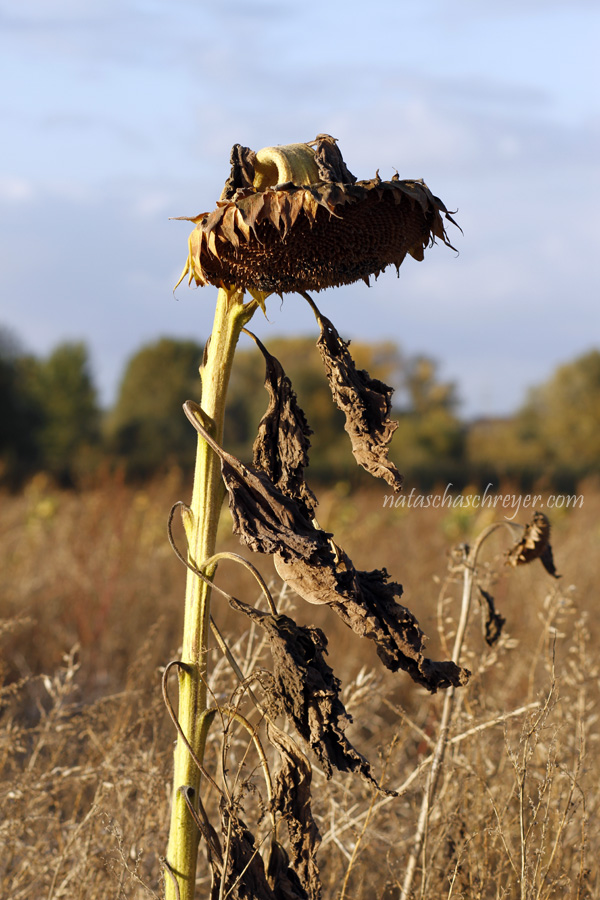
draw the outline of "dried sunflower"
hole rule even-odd
[[[443,216],[456,225],[441,200],[434,196],[422,180],[403,181],[396,175],[388,182],[377,176],[371,180],[357,181],[347,168],[334,138],[319,134],[313,143],[263,149],[257,153],[236,144],[231,153],[231,173],[215,211],[188,219],[197,224],[189,239],[189,255],[178,285],[186,276],[200,286],[208,284],[226,288],[234,286],[258,294],[315,291],[376,276],[389,265],[400,266],[407,254],[422,261],[425,248],[439,239],[451,247],[445,231]]]

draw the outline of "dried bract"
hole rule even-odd
[[[559,578],[555,568],[550,540],[550,523],[547,517],[541,512],[535,512],[532,521],[525,526],[522,537],[507,553],[507,564],[515,567],[522,564],[526,564],[539,558],[547,572],[555,578]]]
[[[347,169],[332,137],[322,135],[312,144],[268,149],[255,153],[236,144],[232,153],[232,172],[215,210],[188,219],[197,224],[189,239],[189,254],[180,282],[187,274],[190,283],[272,292],[316,291],[376,276],[389,265],[400,266],[407,254],[422,261],[425,248],[439,239],[449,246],[442,216],[453,222],[445,206],[421,180],[379,179],[356,181]],[[294,165],[286,166],[286,153],[294,154]],[[300,169],[304,177],[296,177]]]

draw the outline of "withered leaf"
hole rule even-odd
[[[381,477],[398,492],[402,486],[402,476],[388,457],[388,446],[398,424],[389,418],[393,389],[377,379],[371,378],[366,370],[358,370],[348,349],[348,343],[342,340],[330,320],[319,314],[318,319],[321,332],[317,345],[324,364],[333,399],[346,418],[345,429],[350,437],[353,455],[360,465],[376,477]]]
[[[232,198],[239,189],[252,188],[255,174],[254,167],[254,163],[256,156],[252,150],[239,144],[235,144],[232,149],[230,157],[231,169],[230,175],[226,182],[220,200],[228,200]]]
[[[478,586],[479,592],[482,599],[486,605],[487,613],[485,621],[485,638],[486,642],[489,646],[493,646],[499,639],[501,635],[503,627],[506,621],[504,617],[496,611],[494,598],[489,592]]]
[[[451,662],[434,662],[423,655],[424,637],[414,616],[404,607],[396,603],[395,597],[401,595],[401,585],[389,584],[386,570],[362,572],[356,570],[345,553],[330,540],[331,535],[316,527],[298,502],[277,489],[266,474],[247,468],[218,445],[203,426],[200,407],[188,400],[184,406],[187,417],[220,458],[223,478],[228,492],[234,530],[251,549],[271,554],[280,577],[309,602],[329,604],[354,631],[373,640],[384,664],[393,671],[402,668],[431,691],[467,682],[468,672]]]
[[[250,549],[267,554],[280,553],[284,559],[306,558],[325,559],[330,558],[329,534],[314,527],[305,507],[286,495],[274,485],[266,473],[244,466],[237,458],[223,450],[202,425],[202,410],[190,400],[183,405],[186,416],[220,459],[223,480],[228,493],[229,506],[233,521],[233,530]]]
[[[337,144],[337,139],[325,134],[319,134],[311,144],[315,149],[315,157],[319,172],[320,179],[324,182],[336,182],[346,184],[355,183],[357,179],[347,168]]]
[[[253,446],[253,465],[267,474],[275,486],[284,494],[297,500],[312,512],[317,504],[316,498],[305,483],[303,472],[308,463],[309,437],[312,432],[300,407],[290,381],[278,360],[270,354],[257,337],[252,335],[264,357],[266,365],[265,386],[269,395],[269,406],[259,425],[257,437]]]
[[[273,672],[262,672],[261,683],[268,696],[273,711],[285,714],[293,724],[296,731],[311,748],[319,760],[327,776],[331,778],[332,768],[357,773],[383,793],[392,793],[381,788],[373,777],[368,761],[354,748],[345,735],[345,729],[352,720],[346,711],[340,698],[341,683],[324,659],[328,641],[322,630],[314,626],[299,626],[287,615],[272,615],[252,608],[231,599],[230,604],[258,623],[265,630],[273,661]]]
[[[378,655],[386,667],[392,671],[405,670],[415,682],[422,685],[432,692],[445,688],[465,684],[470,673],[451,661],[434,661],[424,655],[425,637],[412,613],[396,601],[403,594],[401,585],[390,581],[385,569],[369,571],[356,570],[346,553],[336,546],[336,560],[333,565],[316,564],[302,560],[287,561],[276,555],[274,559],[276,569],[281,578],[301,596],[310,602],[327,603],[355,633],[374,641]]]
[[[319,895],[308,895],[296,872],[290,867],[288,856],[285,850],[277,841],[273,841],[270,848],[267,870],[268,883],[273,887],[276,900],[313,900],[313,896],[318,900]]]
[[[507,553],[506,563],[515,567],[522,564],[526,564],[539,558],[547,572],[555,578],[559,578],[555,568],[550,540],[550,522],[544,514],[538,511],[534,513],[532,521],[525,526],[522,537]]]
[[[316,854],[320,841],[320,833],[312,815],[311,802],[311,790],[312,770],[308,760],[289,736],[270,723],[267,730],[271,743],[276,747],[281,759],[281,767],[274,784],[273,809],[286,821],[289,837],[293,868],[305,890],[310,900],[319,900],[321,893],[321,885],[316,858]]]
[[[222,801],[220,806],[221,828],[225,850],[222,855],[226,860],[225,872],[223,869],[224,861],[213,856],[211,861],[213,878],[211,893],[211,900],[217,900],[224,895],[235,900],[279,900],[267,880],[263,860],[256,847],[254,837],[243,821],[231,807]],[[224,880],[224,890],[221,890],[221,880]],[[299,895],[298,900],[305,900]]]
[[[237,812],[235,804],[226,802],[223,797],[219,807],[223,843],[208,822],[209,833],[204,826],[201,830],[207,842],[208,859],[212,874],[211,900],[219,900],[223,896],[232,897],[238,900],[305,900],[318,900],[319,895],[309,896],[296,873],[290,868],[287,853],[275,840],[271,841],[266,874],[263,860],[258,851],[254,837]],[[202,825],[202,820],[197,820],[197,824]],[[225,847],[225,853],[222,848],[222,842]]]

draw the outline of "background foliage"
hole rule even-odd
[[[13,335],[0,329],[0,482],[13,489],[37,472],[48,472],[61,486],[79,485],[109,470],[122,470],[128,479],[140,481],[178,467],[190,473],[196,444],[180,406],[185,399],[199,400],[202,344],[166,337],[140,348],[130,359],[123,374],[118,396],[112,409],[100,410],[87,350],[83,343],[62,343],[44,360],[24,353]],[[522,487],[538,486],[571,489],[583,478],[600,472],[600,350],[594,350],[558,368],[546,383],[532,389],[512,418],[463,422],[459,415],[459,387],[440,378],[437,362],[426,356],[406,357],[393,341],[373,343],[353,342],[351,350],[359,366],[395,388],[392,416],[399,422],[389,455],[410,482],[424,488],[451,482],[456,486],[496,484],[507,479]],[[333,407],[313,336],[270,339],[268,350],[282,362],[313,430],[309,478],[313,481],[342,480],[367,484],[369,480],[354,466],[343,426],[343,415]],[[248,341],[238,351],[230,385],[226,449],[248,462],[258,423],[267,406],[262,355]]]

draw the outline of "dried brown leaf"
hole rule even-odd
[[[263,860],[256,846],[254,837],[244,822],[231,807],[222,802],[220,807],[221,825],[224,846],[223,861],[212,858],[213,881],[211,892],[211,900],[217,900],[224,896],[237,900],[279,900],[267,880]],[[224,891],[220,884],[224,880]],[[222,870],[226,860],[225,871]],[[305,900],[299,896],[298,900]]]
[[[359,773],[364,779],[384,793],[391,793],[380,788],[373,776],[368,762],[346,738],[345,729],[352,720],[346,711],[340,698],[340,682],[324,659],[328,641],[322,630],[314,626],[299,626],[287,615],[272,615],[252,608],[232,598],[230,604],[260,625],[265,630],[273,661],[273,671],[262,673],[261,683],[268,696],[273,712],[285,714],[293,724],[296,731],[311,748],[319,760],[327,776],[331,777],[332,769]]]
[[[312,814],[311,803],[311,790],[312,770],[308,760],[289,736],[271,724],[268,725],[268,735],[271,742],[276,748],[281,758],[281,767],[274,784],[273,810],[286,821],[289,837],[293,868],[305,890],[310,900],[319,900],[322,892],[316,855],[320,840],[320,834]]]
[[[324,366],[334,401],[345,416],[345,429],[350,437],[353,455],[358,463],[375,477],[381,477],[397,491],[401,490],[403,478],[395,466],[388,458],[388,446],[398,424],[389,418],[393,389],[379,380],[371,378],[366,370],[358,370],[348,349],[348,343],[342,340],[331,321],[319,313],[318,318],[321,331],[317,344]]]
[[[390,581],[385,569],[369,571],[356,570],[346,553],[336,545],[336,561],[332,566],[322,562],[317,564],[304,560],[284,560],[277,554],[274,559],[276,570],[282,579],[308,602],[327,603],[356,634],[374,641],[378,655],[386,667],[392,671],[405,670],[415,682],[422,685],[432,692],[445,688],[465,684],[470,673],[451,661],[434,661],[424,655],[425,637],[412,613],[396,601],[403,594],[401,585]]]
[[[189,400],[184,406],[186,414],[195,427],[220,458],[224,482],[228,492],[234,530],[251,549],[273,555],[276,569],[284,580],[308,602],[329,604],[356,633],[374,641],[380,658],[390,670],[405,669],[415,681],[431,690],[466,683],[468,673],[451,662],[434,662],[423,655],[424,637],[414,616],[394,599],[403,593],[400,585],[389,582],[386,570],[357,571],[345,553],[330,540],[331,536],[315,526],[300,503],[278,490],[265,473],[250,469],[220,447],[203,427],[200,408]]]
[[[320,894],[313,895],[307,893],[297,873],[290,867],[287,852],[277,841],[273,841],[270,848],[267,870],[267,876],[269,884],[273,889],[276,900],[313,900],[313,896],[317,900]]]
[[[531,523],[526,525],[521,539],[507,552],[507,564],[515,567],[522,564],[526,564],[539,558],[547,572],[555,578],[559,578],[555,568],[550,540],[550,523],[547,517],[541,512],[535,512]]]
[[[330,534],[314,527],[305,507],[283,493],[276,487],[265,473],[243,465],[237,458],[223,450],[202,425],[202,413],[199,407],[191,401],[184,403],[184,411],[198,432],[220,458],[223,481],[227,490],[234,531],[246,545],[255,551],[270,554],[278,553],[285,559],[328,559],[331,555],[329,544]]]
[[[253,465],[265,473],[276,487],[287,496],[295,499],[312,511],[317,505],[316,498],[304,481],[304,469],[308,464],[309,436],[312,432],[298,403],[290,381],[278,360],[268,352],[262,343],[253,335],[254,340],[264,356],[266,367],[265,386],[269,395],[269,406],[259,425],[258,432],[253,448]]]
[[[485,621],[484,632],[486,642],[489,646],[493,646],[499,639],[501,635],[503,627],[506,621],[504,617],[496,611],[494,598],[490,593],[479,586],[479,592],[481,597],[485,603],[487,612]]]

